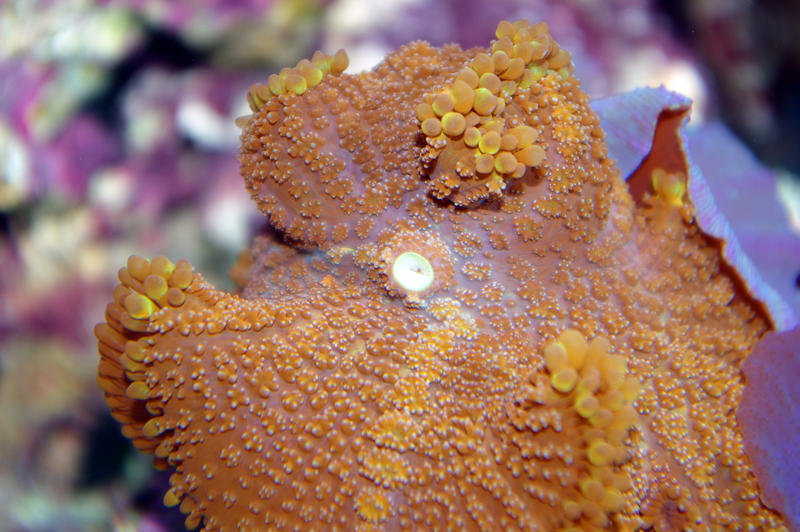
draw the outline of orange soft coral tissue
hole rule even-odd
[[[652,188],[636,203],[606,149],[604,134],[572,72],[571,57],[551,38],[546,24],[500,22],[491,48],[466,50],[414,42],[393,53],[371,72],[345,75],[346,56],[317,54],[250,90],[251,115],[241,118],[241,168],[246,187],[275,230],[254,239],[240,296],[217,291],[185,262],[131,257],[96,332],[100,350],[99,383],[124,434],[173,474],[164,501],[186,512],[186,527],[207,530],[775,530],[784,526],[780,515],[764,506],[735,415],[744,384],[740,365],[772,323],[722,263],[718,244],[697,228],[682,161],[649,159]]]

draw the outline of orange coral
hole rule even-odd
[[[286,243],[259,236],[238,275],[245,284],[242,297],[217,292],[186,264],[131,257],[96,334],[100,343],[99,382],[124,433],[174,472],[165,502],[187,513],[186,526],[214,530],[404,529],[524,530],[669,528],[765,530],[781,526],[781,517],[763,506],[734,415],[743,385],[740,364],[770,324],[757,306],[738,291],[715,246],[694,224],[691,201],[677,185],[687,169],[674,161],[662,167],[656,153],[640,168],[656,185],[638,207],[606,153],[602,129],[570,71],[569,56],[554,43],[545,26],[503,22],[490,52],[412,43],[389,57],[371,73],[341,75],[342,55],[310,61],[328,75],[316,75],[306,63],[251,94],[252,115],[242,120],[242,173],[253,197]]]

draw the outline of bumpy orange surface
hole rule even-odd
[[[132,257],[122,271],[104,322],[96,326],[101,358],[98,379],[113,413],[138,448],[155,454],[155,464],[175,470],[164,503],[181,506],[187,526],[213,530],[667,530],[772,529],[782,526],[780,516],[763,507],[734,416],[743,386],[740,364],[770,324],[737,290],[714,245],[695,228],[691,199],[685,196],[685,162],[651,157],[642,168],[653,175],[651,189],[635,202],[606,152],[603,132],[573,74],[569,54],[558,47],[543,24],[501,23],[489,50],[412,43],[392,54],[371,73],[342,75],[347,57],[318,55],[250,90],[251,115],[243,119],[241,162],[246,186],[277,233],[259,236],[234,273],[244,286],[240,296],[218,292],[185,262]]]

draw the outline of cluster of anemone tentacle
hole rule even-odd
[[[556,72],[565,77],[571,75],[571,61],[569,53],[558,47],[549,35],[546,23],[531,25],[523,20],[515,23],[501,23],[496,32],[497,40],[492,44],[491,53],[480,53],[458,73],[454,81],[441,92],[426,95],[425,100],[416,107],[416,115],[428,147],[423,153],[423,162],[432,168],[437,159],[444,170],[433,172],[430,190],[439,199],[451,197],[458,205],[465,205],[500,194],[509,179],[522,177],[527,169],[539,166],[545,160],[545,150],[537,143],[538,131],[524,122],[524,115],[513,100],[516,94],[528,91],[533,84],[549,73]],[[479,187],[465,185],[466,178],[481,183]],[[458,191],[467,187],[470,192]]]

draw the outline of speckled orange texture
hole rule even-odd
[[[101,358],[98,381],[123,432],[161,465],[175,470],[165,502],[187,513],[186,526],[214,530],[667,530],[772,529],[782,526],[780,517],[763,506],[734,415],[742,389],[741,362],[770,324],[737,291],[721,265],[718,250],[693,225],[693,207],[680,185],[686,168],[658,165],[657,153],[650,157],[655,185],[637,207],[606,152],[603,132],[570,70],[569,57],[553,41],[544,25],[501,23],[492,50],[435,49],[420,41],[404,47],[367,74],[326,74],[315,86],[259,100],[242,124],[242,171],[249,190],[283,240],[259,235],[235,274],[244,287],[241,296],[218,292],[185,264],[131,257],[97,333]],[[470,64],[504,82],[503,103],[471,125],[515,159],[524,169],[502,162],[484,175],[457,171],[495,149],[469,151],[466,122],[480,96],[467,94]],[[436,277],[425,291],[410,294],[392,275],[391,261],[409,250],[428,260]],[[519,154],[521,141],[540,147],[540,155]],[[427,104],[442,125],[431,124]]]

